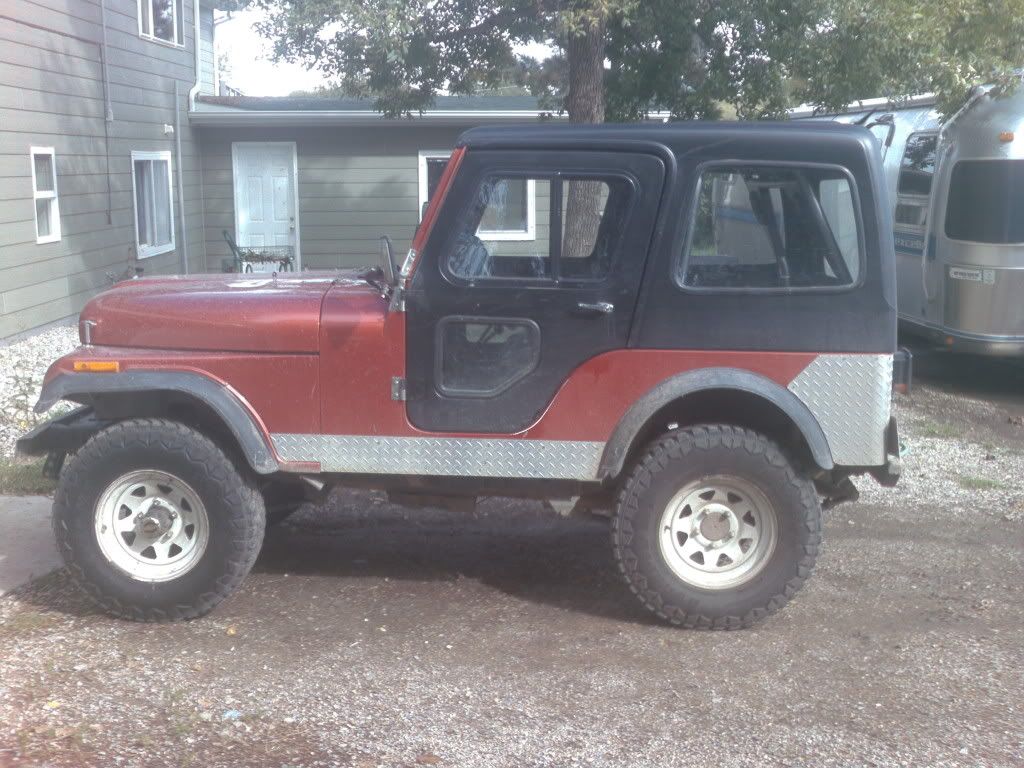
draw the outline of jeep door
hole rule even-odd
[[[626,346],[665,177],[664,160],[646,152],[468,150],[432,231],[406,297],[407,325],[407,415],[414,427],[435,432],[514,433],[536,422],[571,371],[599,353]]]

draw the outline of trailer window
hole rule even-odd
[[[951,175],[945,226],[946,236],[952,239],[994,244],[1024,243],[1024,159],[1008,160],[972,160],[956,162]]]
[[[935,168],[937,140],[937,134],[915,134],[908,138],[903,158],[901,164],[897,190],[899,195],[910,195],[928,197],[931,192],[932,179]]]
[[[861,266],[861,238],[853,187],[844,171],[835,168],[741,165],[737,166],[716,166],[701,174],[681,279],[685,286],[700,288],[767,289],[842,287],[858,282]]]

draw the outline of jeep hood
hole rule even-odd
[[[329,290],[343,292],[379,292],[365,277],[365,271],[304,273],[298,276],[278,276],[255,274],[238,274],[158,277],[125,281],[98,295],[87,304],[80,317],[80,336],[95,345],[159,349],[279,353],[317,353],[322,299]]]

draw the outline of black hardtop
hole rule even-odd
[[[809,143],[850,146],[860,145],[861,151],[875,152],[875,137],[862,126],[826,121],[687,121],[684,122],[586,125],[545,123],[527,126],[494,126],[473,128],[462,133],[456,144],[471,149],[523,149],[564,148],[571,145],[579,148],[614,149],[618,145],[625,150],[640,144],[659,145],[677,151],[710,141],[739,140],[748,143],[764,142],[777,146],[781,144],[805,145]]]

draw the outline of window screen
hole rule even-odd
[[[937,136],[933,134],[918,134],[910,136],[907,142],[899,173],[897,190],[899,195],[913,195],[926,197],[930,195],[932,180],[935,168],[936,156]]]
[[[784,288],[837,287],[855,284],[860,274],[861,250],[857,214],[852,187],[845,173],[837,169],[773,166],[739,165],[710,169],[701,175],[682,282],[687,286],[713,288]]]
[[[1024,243],[1024,159],[1008,160],[980,160],[960,161],[954,166],[951,176],[945,226],[947,238],[994,244]]]
[[[514,278],[538,280],[571,279],[599,279],[607,274],[624,225],[633,194],[633,184],[624,178],[577,178],[569,176],[525,178],[498,176],[484,179],[477,191],[474,203],[461,219],[456,243],[448,258],[448,270],[454,275],[467,279],[490,278]],[[528,223],[530,237],[510,239],[503,233]]]

